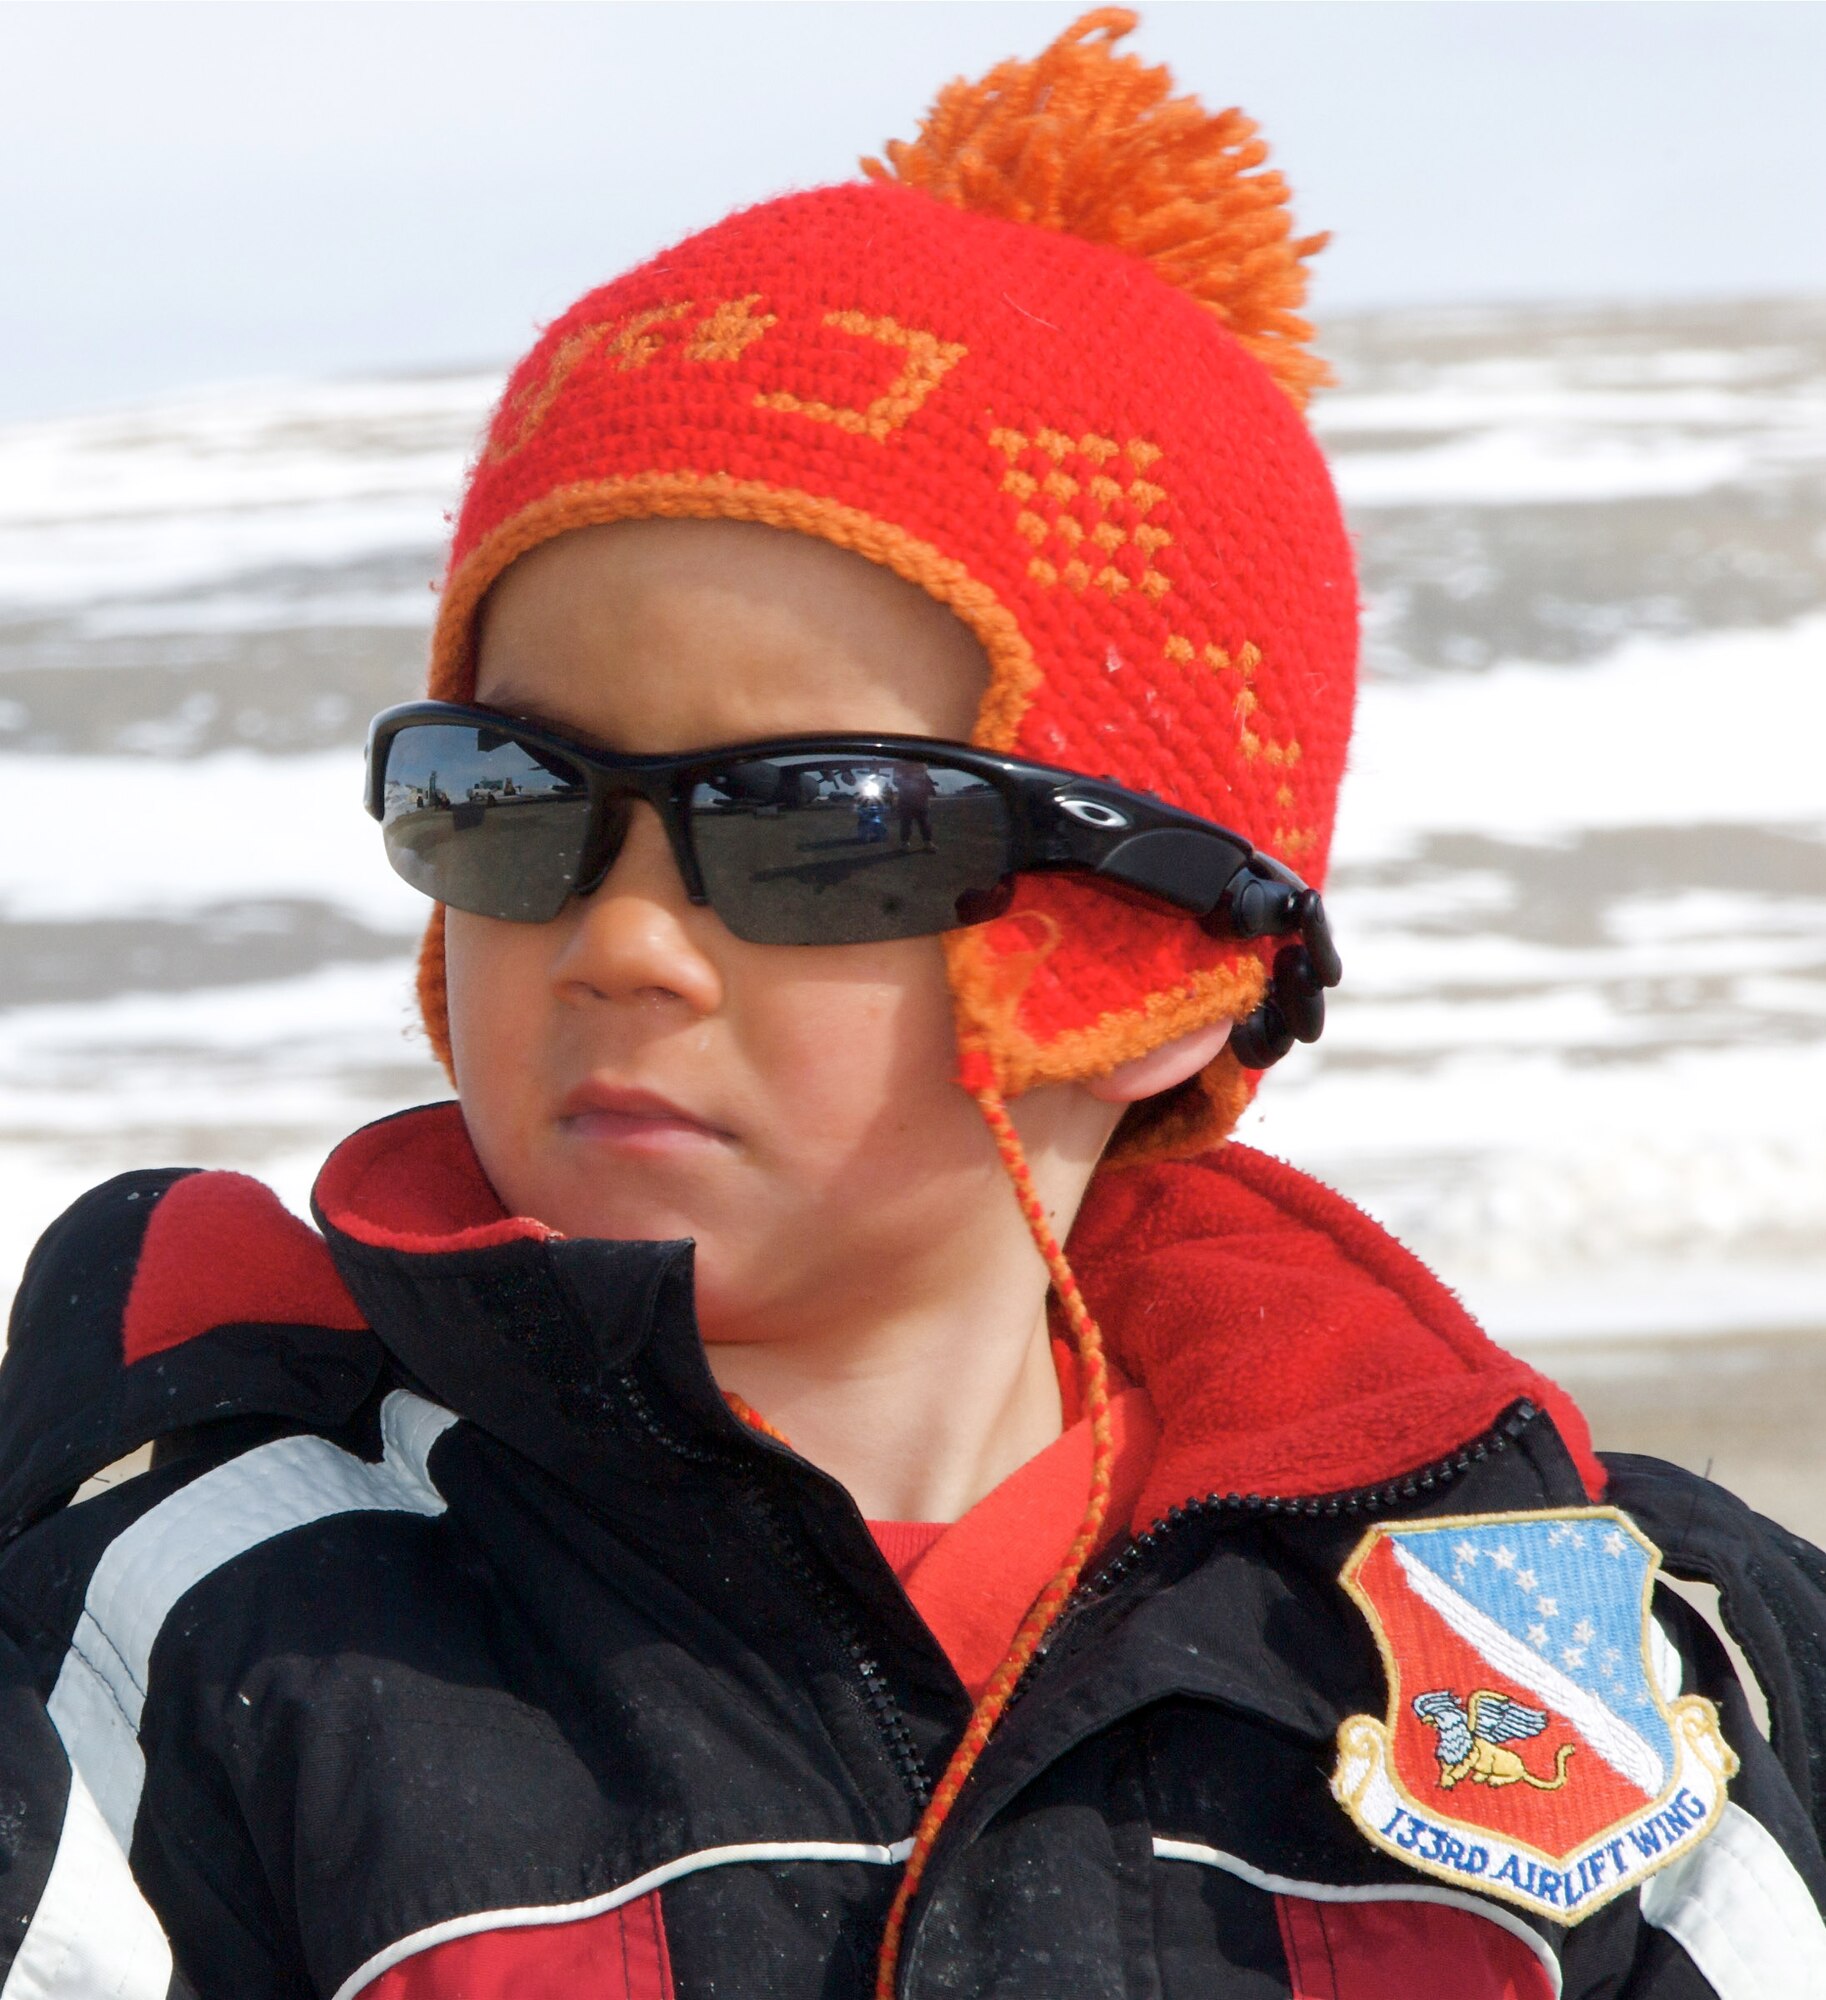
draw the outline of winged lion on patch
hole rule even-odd
[[[1557,1790],[1566,1783],[1566,1766],[1576,1747],[1571,1741],[1559,1745],[1553,1778],[1543,1778],[1528,1770],[1518,1753],[1505,1745],[1537,1737],[1547,1726],[1548,1714],[1490,1689],[1475,1690],[1463,1706],[1448,1689],[1420,1693],[1411,1703],[1415,1714],[1438,1733],[1435,1751],[1440,1767],[1438,1783],[1448,1790],[1467,1777],[1474,1783],[1498,1787],[1520,1782],[1540,1790]]]

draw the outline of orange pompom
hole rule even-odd
[[[1139,22],[1134,11],[1114,5],[1087,12],[1034,60],[1004,60],[978,82],[956,81],[942,89],[914,142],[890,141],[887,164],[864,158],[861,168],[873,180],[897,179],[960,208],[1054,230],[1145,258],[1165,281],[1207,306],[1302,410],[1312,389],[1330,379],[1326,365],[1307,348],[1313,329],[1298,315],[1308,286],[1304,260],[1325,245],[1326,235],[1293,238],[1287,184],[1279,173],[1261,170],[1268,152],[1254,122],[1234,107],[1212,115],[1192,96],[1173,97],[1171,73],[1114,48]]]

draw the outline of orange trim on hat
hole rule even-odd
[[[578,528],[647,517],[743,520],[808,535],[844,547],[898,574],[947,606],[969,627],[984,648],[991,671],[971,740],[983,748],[1008,751],[1042,677],[1031,643],[1000,597],[959,562],[906,530],[825,496],[718,473],[644,472],[565,486],[541,497],[491,531],[452,572],[445,586],[433,639],[428,691],[435,699],[468,700],[474,689],[473,633],[475,616],[489,587],[515,559],[556,536]]]

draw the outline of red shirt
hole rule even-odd
[[[1028,1608],[1059,1568],[1083,1518],[1092,1470],[1090,1424],[1075,1411],[1075,1361],[1057,1347],[1068,1422],[1064,1432],[953,1523],[868,1522],[878,1546],[973,1698],[977,1697],[1003,1658]],[[1115,1452],[1106,1534],[1118,1533],[1136,1509],[1152,1460],[1159,1428],[1152,1405],[1144,1390],[1112,1380],[1111,1414]]]

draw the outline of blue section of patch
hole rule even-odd
[[[1642,1592],[1651,1561],[1640,1544],[1614,1521],[1602,1518],[1571,1519],[1545,1516],[1442,1529],[1389,1529],[1403,1549],[1564,1676],[1599,1699],[1649,1743],[1671,1770],[1675,1749],[1650,1680]]]

